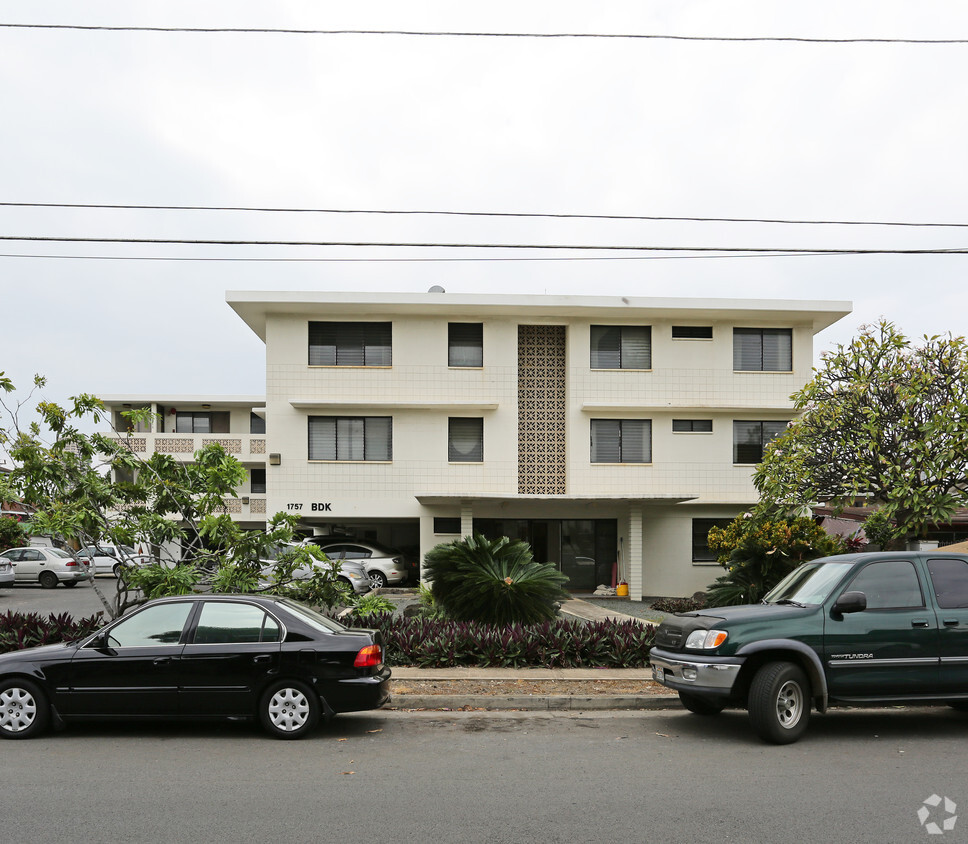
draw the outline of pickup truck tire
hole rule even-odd
[[[776,744],[787,744],[797,741],[804,733],[808,725],[810,712],[810,686],[804,673],[795,663],[779,661],[764,664],[756,673],[751,684],[748,699],[748,713],[753,729],[763,740]]]
[[[712,716],[717,715],[723,710],[724,705],[686,692],[680,691],[678,694],[681,703],[685,709],[695,714],[703,716]]]

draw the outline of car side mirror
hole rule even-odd
[[[89,647],[96,650],[104,650],[108,648],[108,636],[106,632],[102,632],[97,634],[94,638],[89,641],[88,646]]]
[[[845,614],[859,612],[866,610],[867,606],[867,600],[865,592],[855,591],[850,591],[844,593],[838,598],[833,607],[833,612],[839,614]]]

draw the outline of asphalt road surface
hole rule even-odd
[[[105,610],[97,594],[99,590],[110,603],[117,594],[117,580],[111,575],[97,575],[93,582],[97,587],[97,591],[89,580],[70,588],[60,585],[52,589],[45,589],[38,584],[19,583],[13,586],[0,588],[0,611],[35,612],[43,615],[67,612],[78,618],[86,617]],[[105,611],[105,619],[110,618]]]
[[[816,717],[804,741],[788,747],[765,746],[752,736],[742,711],[706,719],[683,712],[557,714],[497,713],[376,712],[341,716],[300,743],[272,740],[249,724],[169,725],[85,725],[30,741],[2,742],[2,835],[10,842],[482,842],[664,842],[867,842],[966,841],[968,817],[940,835],[929,834],[918,813],[932,795],[942,799],[939,807],[928,806],[924,824],[950,822],[943,797],[968,809],[964,756],[968,716],[940,708],[891,711],[843,711]]]

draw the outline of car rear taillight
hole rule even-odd
[[[360,668],[377,667],[383,663],[383,654],[382,647],[377,644],[372,644],[361,649],[356,656],[353,667]]]
[[[65,566],[68,567],[74,567],[78,566],[78,562],[72,559],[65,562]]]

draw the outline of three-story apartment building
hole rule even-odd
[[[750,473],[768,443],[794,415],[789,397],[811,377],[814,334],[851,312],[848,302],[503,295],[229,292],[227,302],[266,344],[266,397],[262,399],[210,401],[211,409],[264,420],[264,463],[243,433],[243,460],[264,472],[265,510],[297,512],[306,530],[381,541],[418,558],[435,544],[475,532],[525,539],[532,545],[536,559],[557,564],[577,590],[627,579],[632,597],[686,595],[706,587],[720,572],[704,540],[711,525],[733,518],[756,501]],[[165,419],[207,409],[171,396],[159,405]],[[194,436],[234,439],[231,417],[228,432],[204,431]],[[248,517],[256,492],[250,488]]]

